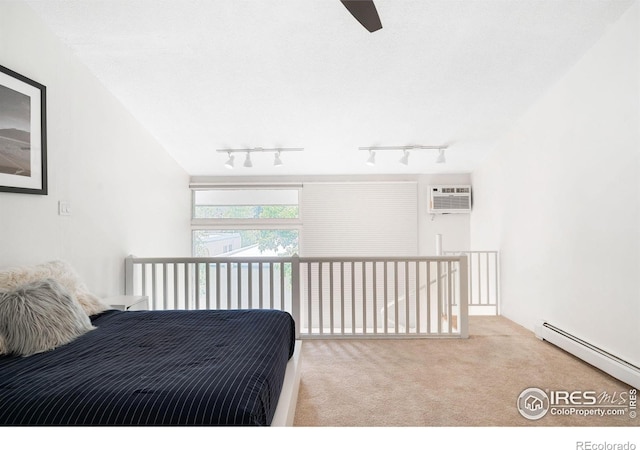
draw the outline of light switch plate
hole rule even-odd
[[[58,206],[58,211],[59,215],[64,215],[68,216],[72,214],[70,202],[66,201],[59,201]]]

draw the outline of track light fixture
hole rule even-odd
[[[253,165],[250,156],[250,152],[248,152],[247,151],[246,156],[243,166],[248,168],[253,167]]]
[[[251,159],[251,153],[260,152],[274,152],[274,161],[273,165],[277,167],[284,165],[281,158],[281,152],[294,151],[303,151],[303,148],[266,148],[256,147],[258,148],[234,149],[218,149],[217,152],[228,153],[228,158],[224,165],[231,170],[234,166],[234,153],[246,153],[245,160],[243,166],[247,168],[253,167],[253,163]]]
[[[447,146],[433,146],[411,145],[407,146],[377,147],[359,147],[359,150],[364,150],[369,151],[369,157],[366,162],[367,165],[375,166],[375,151],[381,150],[402,151],[403,154],[399,161],[402,165],[408,165],[410,150],[438,150],[439,152],[438,156],[435,162],[438,163],[446,163],[444,152]]]
[[[274,156],[274,166],[278,167],[283,165],[283,163],[280,157],[281,152],[280,150],[276,152]]]
[[[409,151],[406,149],[403,150],[403,155],[400,159],[399,162],[404,165],[408,165]]]
[[[233,169],[234,165],[234,161],[235,157],[230,153],[232,152],[228,152],[228,159],[225,163],[225,167],[229,169]]]
[[[366,163],[367,165],[374,166],[375,164],[375,151],[373,150],[369,150],[369,157]]]

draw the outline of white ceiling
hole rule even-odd
[[[191,175],[357,174],[440,173],[470,172],[523,112],[574,64],[631,4],[633,0],[379,0],[375,1],[384,29],[369,34],[337,0],[27,0],[28,4]],[[242,155],[236,158],[236,168],[231,171],[223,167],[226,156],[215,149],[253,147],[303,147],[305,152],[283,153],[284,167],[272,167],[273,154],[253,154],[254,168],[242,168]],[[358,146],[449,145],[446,164],[435,164],[436,151],[412,151],[408,167],[398,163],[400,152],[378,152],[376,167],[364,165],[367,155]]]

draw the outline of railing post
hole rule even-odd
[[[134,256],[130,255],[125,258],[125,295],[133,295],[134,291],[134,285],[133,287],[134,279],[134,266],[133,262]]]
[[[301,309],[300,304],[301,293],[300,292],[301,288],[300,283],[300,259],[298,255],[294,254],[291,260],[292,268],[292,314],[295,324],[295,338],[300,339],[300,326],[301,328],[300,313]]]
[[[469,304],[468,295],[468,275],[467,256],[462,254],[459,258],[459,289],[460,327],[460,338],[469,338],[468,321],[468,302]]]
[[[441,256],[443,255],[442,246],[442,235],[440,234],[436,234],[436,256]]]

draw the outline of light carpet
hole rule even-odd
[[[302,349],[302,375],[294,425],[300,427],[439,427],[448,426],[486,427],[495,426],[575,426],[639,426],[640,421],[629,416],[610,416],[554,415],[549,412],[539,420],[523,418],[516,406],[518,397],[525,388],[536,387],[546,391],[591,391],[612,396],[609,401],[628,399],[630,387],[547,342],[537,339],[533,333],[503,317],[470,317],[470,338],[466,340],[444,339],[415,339],[305,340]]]

